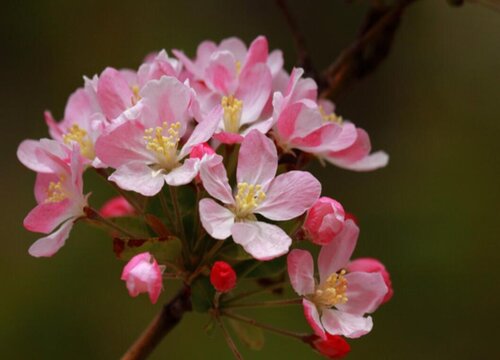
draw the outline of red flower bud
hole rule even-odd
[[[303,228],[311,241],[319,245],[325,245],[334,239],[334,237],[340,233],[344,225],[345,212],[341,204],[335,200],[327,197],[321,197],[312,206],[307,213]]]
[[[205,154],[208,155],[214,154],[215,152],[212,147],[211,147],[206,143],[202,143],[193,147],[190,152],[190,158],[193,158],[202,159]]]
[[[350,352],[350,346],[344,338],[338,335],[333,335],[326,333],[327,338],[323,339],[319,337],[311,342],[311,345],[324,356],[330,359],[338,359],[343,357]]]
[[[210,276],[210,280],[215,289],[219,292],[227,292],[233,289],[236,283],[237,276],[235,272],[229,264],[223,261],[216,261],[211,270]]]

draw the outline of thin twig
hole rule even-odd
[[[137,238],[137,236],[115,223],[101,216],[98,211],[90,207],[86,207],[85,206],[84,211],[87,217],[87,219],[95,221],[111,229],[119,232],[128,237],[133,238]]]
[[[224,325],[223,322],[218,315],[215,315],[216,320],[219,325],[220,326],[223,333],[225,339],[229,347],[236,359],[241,360],[243,360],[243,356],[241,354],[238,350],[235,343],[234,342]]]
[[[284,282],[280,282],[267,287],[257,289],[250,291],[244,292],[232,298],[228,299],[225,303],[227,305],[235,302],[242,299],[256,295],[284,287]]]
[[[228,308],[241,308],[272,307],[288,305],[295,305],[303,303],[301,298],[296,298],[298,299],[279,300],[275,300],[259,302],[251,303],[228,304],[223,307]]]

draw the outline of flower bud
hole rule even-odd
[[[345,221],[350,220],[352,220],[355,224],[359,226],[359,221],[357,217],[353,214],[349,212],[346,212],[345,215]]]
[[[375,273],[377,272],[381,274],[388,289],[388,291],[383,300],[381,304],[385,303],[391,299],[393,295],[394,291],[393,292],[392,284],[389,273],[381,262],[376,259],[372,258],[360,258],[350,262],[347,266],[347,270],[350,272],[362,272]]]
[[[134,213],[134,209],[130,203],[122,196],[117,196],[107,201],[101,208],[99,212],[101,216],[105,218],[116,217],[121,217],[131,215]]]
[[[326,357],[330,359],[338,359],[343,357],[350,352],[350,346],[344,338],[338,335],[333,335],[326,333],[327,338],[323,339],[318,337],[310,343],[316,350]]]
[[[327,245],[336,235],[340,233],[343,227],[345,219],[345,213],[341,204],[335,200],[327,197],[321,197],[312,206],[307,213],[303,227],[309,239],[313,242],[319,245]]]
[[[215,152],[211,146],[206,143],[202,143],[193,147],[190,152],[190,158],[193,158],[202,159],[204,155],[210,155],[215,153]]]
[[[144,252],[133,257],[124,268],[121,277],[122,280],[126,281],[126,285],[130,296],[135,297],[139,294],[147,292],[152,303],[156,303],[162,290],[162,274],[163,270],[154,258],[149,252]]]
[[[227,292],[233,289],[236,283],[236,274],[232,267],[227,263],[223,261],[216,261],[211,270],[210,277],[210,281],[214,287],[218,292]]]

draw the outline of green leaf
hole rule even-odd
[[[261,329],[251,325],[238,321],[232,319],[228,319],[228,321],[231,325],[233,329],[241,341],[243,343],[251,349],[254,350],[260,350],[263,348],[265,341],[264,335]]]
[[[215,294],[215,290],[209,281],[208,277],[200,277],[194,281],[191,287],[192,305],[194,311],[199,312],[205,313],[213,307],[213,303],[212,302]]]

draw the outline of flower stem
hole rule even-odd
[[[85,207],[84,211],[87,217],[87,219],[96,221],[104,225],[109,228],[117,231],[128,237],[133,238],[137,238],[137,236],[125,229],[111,221],[101,216],[98,212],[98,211],[90,207]]]
[[[296,298],[294,299],[282,300],[258,302],[252,303],[248,303],[230,304],[225,306],[225,308],[246,308],[267,307],[271,307],[287,305],[294,305],[303,303],[301,298]]]
[[[241,315],[226,311],[221,311],[221,314],[228,317],[238,321],[246,323],[251,325],[257,327],[285,336],[294,338],[304,342],[308,337],[310,335],[298,333],[282,329],[276,328],[270,325],[261,323],[253,319],[242,316]]]
[[[233,303],[244,298],[271,291],[278,289],[284,286],[285,284],[284,282],[280,282],[267,287],[266,287],[246,292],[244,292],[228,300],[228,301],[224,303],[227,304]]]
[[[169,189],[172,202],[173,205],[176,218],[177,224],[176,223],[177,232],[184,242],[186,242],[184,228],[181,212],[177,195],[177,191],[175,187],[169,185]]]
[[[159,195],[160,199],[160,201],[163,211],[169,222],[171,226],[176,226],[168,206],[168,204],[164,194],[163,191],[160,191]]]
[[[241,354],[238,350],[235,343],[234,342],[224,325],[222,320],[221,320],[219,315],[215,315],[215,318],[217,322],[221,328],[222,331],[225,339],[227,343],[235,358],[239,360],[243,360],[243,356]]]

